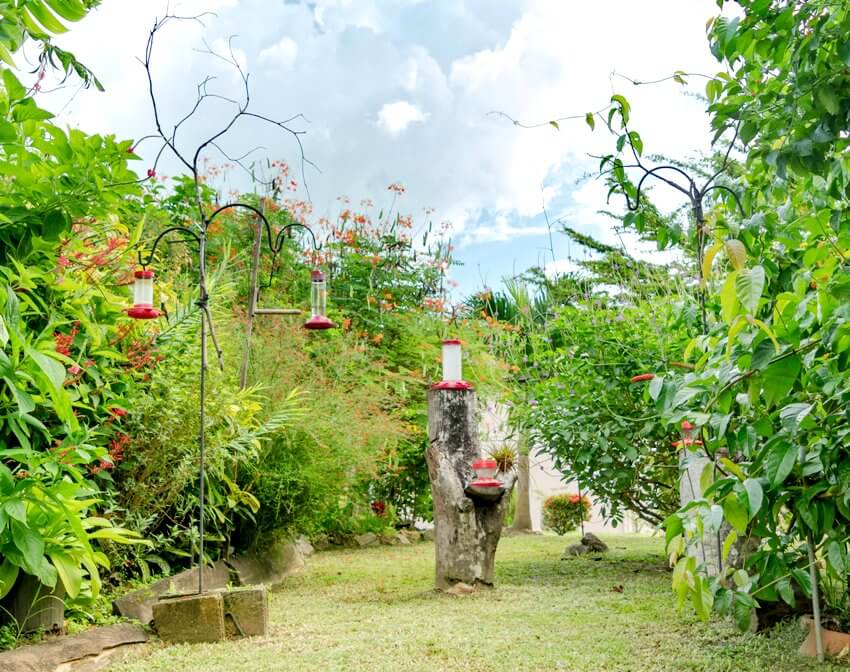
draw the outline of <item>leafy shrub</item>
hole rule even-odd
[[[580,496],[576,492],[549,496],[544,502],[543,509],[543,523],[546,528],[551,529],[560,536],[577,528],[581,522],[590,520],[591,503],[587,496]]]

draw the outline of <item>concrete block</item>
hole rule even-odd
[[[113,601],[113,612],[117,615],[137,620],[144,624],[150,624],[153,620],[153,605],[158,601],[160,597],[169,593],[190,593],[198,590],[198,568],[196,567],[157,581],[143,588],[128,593]],[[218,561],[211,567],[204,567],[204,576],[205,590],[214,590],[226,588],[230,581],[230,571],[223,561]]]
[[[222,592],[226,634],[229,638],[265,636],[268,631],[269,608],[268,603],[268,591],[265,585],[261,585],[234,589]]]
[[[224,601],[221,592],[213,592],[162,599],[152,606],[154,623],[161,640],[172,643],[189,643],[212,642],[224,640],[226,636],[224,621]]]

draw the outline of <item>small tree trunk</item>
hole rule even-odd
[[[521,532],[533,532],[533,527],[530,506],[530,482],[529,457],[528,453],[518,450],[517,469],[516,499],[512,529]]]
[[[497,501],[484,501],[467,497],[465,487],[475,478],[471,465],[479,455],[475,393],[470,390],[430,390],[429,395],[429,445],[426,451],[434,510],[436,560],[436,584],[439,589],[447,589],[460,582],[473,586],[478,583],[493,585],[495,555],[511,493],[516,478],[514,474],[503,475],[505,492]]]

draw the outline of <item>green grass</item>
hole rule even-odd
[[[584,557],[559,560],[564,544],[575,542],[576,534],[561,538],[547,536],[503,538],[497,561],[497,588],[459,598],[433,592],[433,544],[328,552],[312,557],[304,574],[294,578],[271,596],[270,633],[267,638],[203,645],[151,645],[143,655],[114,666],[112,672],[206,671],[255,672],[267,670],[326,671],[516,671],[520,670],[621,671],[773,672],[848,669],[838,664],[820,665],[795,653],[804,635],[794,623],[761,635],[741,634],[725,623],[702,624],[687,610],[678,612],[670,587],[660,539],[634,536],[603,536],[613,550],[599,561]]]

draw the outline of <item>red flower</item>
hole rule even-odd
[[[149,168],[147,171],[147,176],[148,178],[152,178],[155,177],[156,174],[154,169],[153,168]]]

